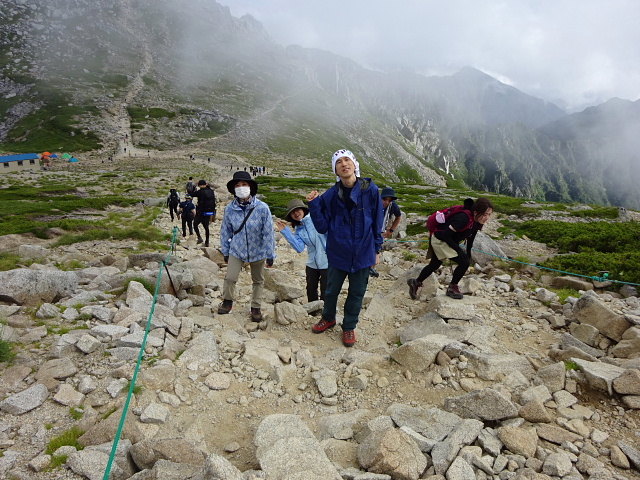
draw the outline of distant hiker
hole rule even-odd
[[[409,294],[412,299],[418,299],[418,289],[423,286],[423,281],[439,268],[445,259],[450,259],[458,264],[453,273],[453,277],[446,291],[446,295],[455,299],[462,299],[463,295],[460,291],[458,284],[470,266],[471,253],[474,240],[477,233],[489,219],[493,211],[493,204],[486,198],[478,198],[475,202],[471,199],[466,199],[463,206],[456,206],[432,214],[427,222],[428,228],[432,231],[427,256],[430,262],[421,272],[416,279],[408,278]],[[459,243],[466,239],[466,253],[461,247]]]
[[[342,337],[344,346],[351,347],[356,343],[355,331],[364,296],[368,285],[370,267],[378,264],[383,241],[381,233],[383,218],[383,211],[379,189],[370,178],[360,178],[359,165],[352,151],[342,149],[335,152],[332,158],[332,169],[338,178],[337,183],[320,196],[317,191],[312,191],[307,197],[310,213],[317,231],[327,235],[328,281],[322,319],[311,328],[314,333],[320,333],[336,325],[337,300],[345,279],[349,279],[348,293],[344,306],[343,333]]]
[[[235,289],[239,274],[245,263],[249,263],[253,285],[251,305],[251,320],[257,322],[262,321],[261,304],[263,296],[265,262],[269,268],[273,265],[275,254],[275,239],[272,216],[268,205],[255,197],[259,186],[247,172],[236,172],[227,184],[228,191],[234,195],[235,199],[226,206],[220,232],[221,251],[227,264],[227,271],[224,279],[222,301],[218,309],[218,314],[227,314],[231,311],[235,295]]]
[[[168,196],[166,202],[168,208],[169,208],[172,223],[174,220],[174,212],[176,217],[178,216],[178,211],[177,209],[180,203],[180,196],[175,188],[171,188]]]
[[[320,284],[320,299],[324,300],[327,283],[327,275],[328,263],[326,251],[326,234],[318,233],[311,218],[308,214],[309,210],[301,200],[295,199],[288,202],[285,220],[290,222],[296,230],[292,230],[281,221],[276,221],[276,227],[282,234],[291,246],[300,254],[308,246],[308,256],[306,264],[306,289],[308,302],[318,301],[318,284]]]
[[[193,194],[196,190],[196,185],[194,181],[193,182],[193,177],[189,177],[189,179],[187,183],[186,184],[185,189],[186,193],[193,196]]]
[[[179,204],[178,215],[182,222],[182,227],[183,237],[186,237],[186,228],[188,225],[189,231],[189,236],[193,235],[193,221],[195,217],[195,210],[196,208],[192,201],[191,195],[187,194],[184,198],[186,199]]]
[[[214,222],[216,217],[216,200],[215,193],[207,183],[205,180],[198,180],[198,189],[192,195],[193,198],[197,198],[198,202],[196,208],[196,215],[194,221],[194,227],[197,238],[197,244],[203,243],[203,240],[200,234],[198,226],[202,223],[205,233],[204,247],[209,247],[210,230],[209,227],[210,222]]]

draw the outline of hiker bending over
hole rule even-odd
[[[383,218],[382,203],[378,188],[371,179],[359,177],[359,165],[352,151],[342,149],[335,152],[332,158],[332,168],[338,179],[334,186],[321,195],[315,190],[307,196],[311,217],[318,232],[327,235],[328,278],[322,319],[311,328],[314,333],[320,333],[336,325],[337,300],[345,279],[349,279],[348,294],[344,305],[343,334],[343,344],[349,348],[356,343],[355,331],[364,296],[368,285],[370,268],[378,264],[383,240],[381,235]]]
[[[239,274],[245,263],[249,263],[253,285],[251,305],[251,320],[257,322],[262,321],[261,305],[263,294],[265,262],[269,268],[273,265],[275,254],[275,239],[272,216],[267,204],[255,197],[258,187],[256,182],[248,172],[238,171],[227,184],[227,190],[236,197],[225,208],[220,234],[221,251],[227,264],[227,269],[223,286],[223,299],[218,309],[218,314],[227,314],[231,311],[235,295],[235,289]]]
[[[327,283],[327,273],[328,263],[326,251],[326,234],[318,233],[311,218],[308,214],[309,210],[301,200],[294,199],[288,202],[285,220],[289,221],[296,230],[292,230],[281,221],[276,221],[276,227],[283,235],[291,246],[300,254],[308,246],[308,256],[306,266],[306,289],[308,302],[318,301],[318,284],[320,284],[320,299],[324,300]]]
[[[493,211],[493,204],[486,198],[479,198],[474,203],[472,199],[466,199],[463,206],[456,206],[441,212],[434,212],[427,222],[430,232],[434,224],[427,255],[431,262],[424,268],[416,279],[407,279],[411,299],[418,299],[418,289],[423,286],[423,281],[439,268],[445,259],[450,259],[458,264],[453,273],[453,277],[446,291],[446,295],[455,299],[462,299],[463,295],[460,291],[458,284],[469,267],[472,247],[476,234],[489,219]],[[466,253],[461,247],[459,243],[466,239]],[[454,210],[448,217],[447,210]],[[443,218],[435,220],[439,213]]]

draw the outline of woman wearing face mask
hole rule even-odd
[[[218,314],[226,314],[231,311],[235,295],[235,288],[240,271],[245,263],[249,263],[253,284],[251,307],[251,320],[258,322],[262,321],[261,304],[263,295],[264,275],[265,264],[272,267],[275,251],[275,239],[272,216],[268,205],[256,198],[258,186],[249,173],[244,171],[237,171],[227,185],[227,190],[235,196],[234,200],[226,206],[220,232],[221,244],[221,251],[228,265],[223,288],[223,300],[218,309]]]

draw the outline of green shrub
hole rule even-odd
[[[63,446],[73,446],[78,450],[82,450],[83,446],[77,442],[79,438],[85,433],[75,425],[72,428],[66,431],[57,437],[53,438],[48,444],[45,451],[46,454],[51,455],[59,448]]]
[[[98,137],[94,132],[78,128],[78,117],[99,115],[99,111],[95,105],[86,105],[70,104],[71,100],[69,96],[61,91],[59,87],[48,81],[23,78],[19,82],[36,85],[31,91],[35,94],[29,101],[40,104],[40,108],[17,122],[9,132],[2,146],[4,150],[16,153],[29,153],[55,149],[73,152],[79,152],[96,150],[102,147]]]
[[[532,263],[529,257],[525,255],[518,255],[513,258],[514,262],[511,262],[511,266],[515,267],[516,269],[521,270],[530,265],[532,265]]]
[[[66,455],[53,455],[51,459],[51,462],[49,468],[51,470],[52,470],[67,463],[68,456]]]
[[[113,406],[107,410],[102,416],[102,420],[105,420],[114,413],[118,410],[117,407]],[[105,354],[106,352],[108,356],[108,354],[106,351]]]
[[[127,110],[132,120],[137,122],[146,120],[149,118],[172,118],[176,116],[175,112],[170,111],[160,108],[147,108],[131,107],[127,107]]]
[[[0,362],[4,362],[11,363],[15,357],[16,353],[13,349],[14,345],[13,342],[8,341],[0,338]],[[0,324],[0,331],[3,329],[4,325]]]
[[[135,281],[141,283],[145,289],[146,290],[151,294],[154,295],[155,293],[155,285],[153,284],[147,279],[143,277],[133,277],[128,279],[125,283],[124,287],[124,291],[126,291],[129,285],[132,281]]]
[[[579,368],[578,364],[571,360],[566,360],[564,361],[566,370],[579,370]]]
[[[613,222],[572,223],[543,220],[538,221],[527,221],[520,224],[511,224],[515,227],[517,236],[525,235],[532,239],[549,245],[558,248],[560,253],[575,252],[589,252],[593,251],[606,253],[623,252],[630,252],[640,250],[640,222]]]
[[[579,298],[580,294],[577,290],[569,288],[561,288],[559,289],[549,288],[549,290],[557,294],[561,303],[565,303],[566,299],[571,296],[572,297]]]
[[[15,269],[19,267],[20,263],[20,257],[16,254],[11,253],[7,252],[0,252],[0,271],[6,271]]]
[[[140,385],[134,385],[132,390],[133,394],[139,394],[143,391],[143,387]],[[126,386],[125,390],[128,392],[131,388],[132,384],[131,385],[131,381],[129,381]]]
[[[615,219],[619,218],[619,211],[617,207],[604,207],[596,206],[592,208],[587,210],[582,210],[574,211],[569,215],[576,217],[589,218]]]
[[[540,264],[541,266],[588,277],[601,277],[603,272],[608,272],[610,279],[622,282],[640,284],[640,252],[607,253],[605,252],[585,252],[576,254],[555,256]]]
[[[422,223],[408,224],[406,229],[407,235],[411,237],[419,235],[423,235],[428,233],[428,230],[423,221]]]
[[[415,259],[418,256],[415,253],[404,250],[402,253],[402,255],[403,259],[407,261],[411,261]]]

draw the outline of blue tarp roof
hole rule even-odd
[[[21,161],[35,159],[39,159],[39,155],[34,153],[31,153],[27,154],[22,154],[10,155],[0,156],[0,162],[2,163],[16,161]]]

